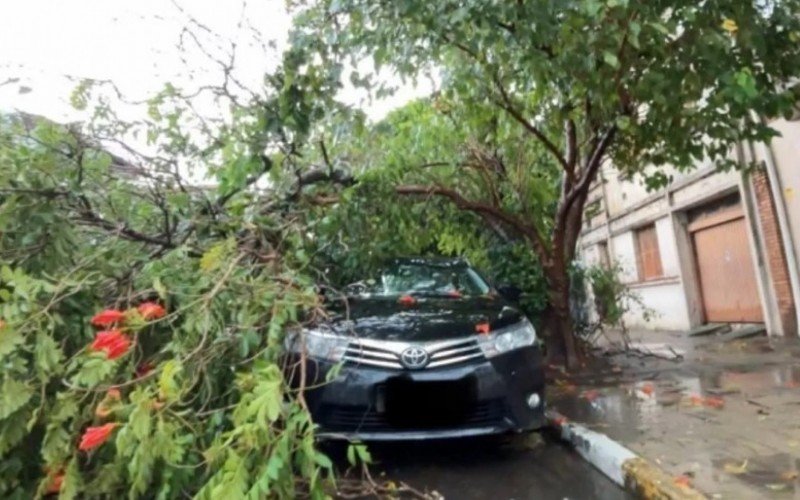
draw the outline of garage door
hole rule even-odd
[[[763,316],[743,210],[737,199],[734,203],[727,203],[702,210],[690,218],[689,230],[692,236],[706,322],[763,322]]]

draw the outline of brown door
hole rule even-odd
[[[693,241],[706,322],[764,322],[755,276],[746,223],[740,204],[737,203],[701,213],[689,226]]]

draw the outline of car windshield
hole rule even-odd
[[[464,265],[440,265],[420,263],[404,263],[393,265],[385,269],[381,274],[379,280],[374,283],[368,292],[378,295],[423,295],[456,297],[482,295],[489,292],[490,287],[474,269]]]

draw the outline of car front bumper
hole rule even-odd
[[[544,425],[544,376],[541,351],[536,345],[472,363],[426,370],[403,370],[385,369],[362,365],[346,364],[338,368],[332,362],[308,360],[305,398],[318,429],[318,437],[373,441],[438,439],[534,430]],[[533,393],[538,396],[539,404],[532,409],[527,400]],[[340,370],[333,378],[330,370]]]

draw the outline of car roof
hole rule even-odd
[[[388,263],[396,265],[423,265],[439,267],[468,267],[469,263],[465,258],[457,257],[402,257],[398,258],[392,259]]]

